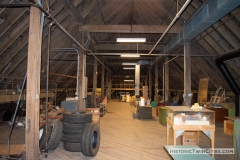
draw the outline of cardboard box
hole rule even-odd
[[[182,145],[197,145],[197,136],[196,132],[184,132],[182,135]]]
[[[233,121],[231,120],[224,120],[224,133],[228,135],[233,136]]]
[[[92,122],[96,123],[100,123],[100,108],[86,108],[87,111],[92,113]]]

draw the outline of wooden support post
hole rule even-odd
[[[189,42],[184,45],[184,105],[187,106],[191,106],[191,99],[192,95],[191,90],[191,64],[190,47],[190,42]]]
[[[97,91],[96,93],[97,85],[97,61],[94,57],[93,75],[93,107],[96,107],[96,97]]]
[[[105,73],[105,69],[103,65],[102,66],[101,80],[101,102],[104,98],[104,81]],[[104,63],[104,60],[101,61]]]
[[[79,48],[78,58],[77,79],[77,90],[78,102],[77,100],[78,110],[81,111],[85,111],[86,109],[86,108],[83,97],[84,96],[83,94],[85,90],[86,89],[82,87],[86,86],[82,83],[85,83],[84,78],[85,61],[84,50],[83,52],[82,48]],[[80,39],[80,44],[83,43],[83,39],[84,35],[82,34],[84,34],[82,30],[81,31],[81,27],[80,25],[80,29],[78,37],[79,41]]]
[[[164,74],[165,74],[164,78],[165,76],[164,82],[165,80],[165,88],[164,86],[165,90],[163,91],[165,92],[164,96],[165,94],[165,99],[164,97],[165,101],[164,103],[166,106],[169,105],[169,63],[165,63],[164,66],[165,64]],[[168,62],[169,61],[169,57],[166,57],[165,60],[165,62]]]
[[[110,100],[111,98],[110,99],[111,95],[111,85],[110,87],[111,83],[111,76],[110,72],[107,72],[107,77],[106,81],[107,85],[106,93],[107,95],[107,99]]]
[[[112,83],[111,74],[110,72],[109,85],[109,93],[110,91],[109,96],[109,102],[111,99],[111,93]]]
[[[140,81],[140,65],[135,65],[135,95],[139,95]]]
[[[155,91],[154,100],[156,103],[157,106],[159,101],[158,96],[158,64],[156,64],[155,67]]]
[[[26,159],[30,159],[34,160],[39,159],[39,112],[40,94],[40,90],[41,56],[42,34],[41,15],[41,11],[37,8],[32,6],[30,9],[30,13],[29,36],[28,50],[27,73],[27,82],[26,111],[26,141]]]
[[[149,72],[149,97],[152,101],[153,100],[152,97],[152,73],[150,68],[148,74]]]

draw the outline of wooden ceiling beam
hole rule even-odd
[[[150,50],[153,46],[154,45],[150,45],[138,44],[138,47],[137,44],[100,44],[98,45],[94,45],[94,49],[95,51],[106,50],[135,50],[133,51],[142,50],[148,50],[146,51]],[[156,50],[161,50],[164,48],[162,47],[164,46],[160,45],[156,47]]]
[[[169,26],[167,25],[84,25],[83,28],[85,31],[90,32],[94,32],[111,33],[163,33],[166,29]],[[168,33],[177,33],[181,31],[182,30],[182,26],[173,26]]]
[[[63,0],[59,0],[63,5],[64,7],[69,13],[78,24],[83,25],[85,24],[84,20],[77,10],[75,6],[78,6],[76,5],[80,4],[81,1],[75,1],[75,5],[71,0],[69,1]]]

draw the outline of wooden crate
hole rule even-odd
[[[225,134],[233,136],[233,121],[231,120],[224,120],[224,132]]]

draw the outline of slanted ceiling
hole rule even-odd
[[[158,45],[151,55],[147,55],[180,9],[184,4],[186,0],[97,0],[42,0],[42,7],[67,30],[75,39],[80,39],[78,37],[80,30],[84,31],[85,43],[81,44],[93,52],[105,65],[111,72],[112,84],[124,84],[123,79],[127,76],[134,76],[134,70],[123,70],[122,62],[137,62],[141,60],[146,60],[158,64],[159,72],[159,88],[162,89],[162,65],[166,56],[170,59],[178,55],[180,56],[169,63],[169,70],[170,90],[183,90],[184,85],[183,72],[184,74],[183,48],[181,47],[170,53],[164,53],[160,58],[159,54],[162,53],[165,46],[171,39],[183,29],[184,25],[191,17],[203,4],[209,2],[204,0],[193,0],[170,30]],[[209,91],[214,91],[220,86],[230,92],[230,88],[215,65],[214,59],[218,56],[223,54],[231,50],[240,48],[240,7],[238,6],[223,17],[191,40],[191,66],[192,90],[198,90],[199,79],[209,77]],[[21,84],[26,73],[27,64],[29,19],[29,8],[0,8],[0,88],[4,94],[3,90],[16,90]],[[71,88],[76,88],[76,79],[68,76],[77,76],[77,56],[73,50],[76,49],[76,44],[64,33],[55,25],[51,29],[50,77],[49,86],[52,89],[56,87],[65,90]],[[46,63],[48,30],[49,20],[45,16],[44,20],[42,40],[42,50],[41,87],[43,90],[46,86]],[[88,78],[88,85],[90,92],[93,84],[93,67],[94,57],[91,55],[87,55],[86,70],[86,75]],[[117,37],[145,37],[148,42],[139,44],[131,43],[120,44],[115,42]],[[141,81],[144,86],[148,73],[152,73],[152,79],[153,85],[155,80],[154,73],[154,66],[146,65],[141,65]],[[0,4],[32,4],[27,0],[1,0]],[[121,58],[118,53],[132,53],[145,54],[138,58]],[[101,64],[98,62],[98,87],[101,88]]]

